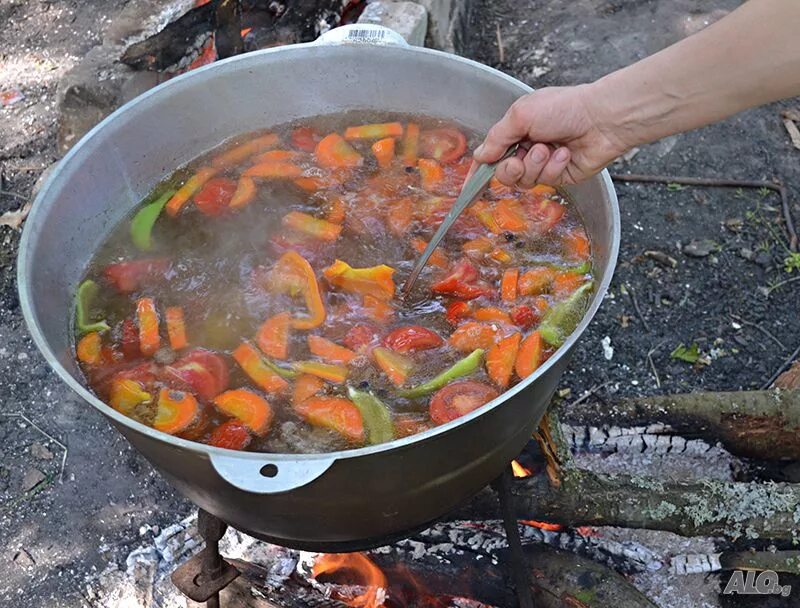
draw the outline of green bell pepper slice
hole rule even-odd
[[[79,285],[76,298],[76,324],[78,331],[81,335],[91,332],[108,331],[110,327],[105,320],[93,322],[88,318],[91,305],[99,290],[99,286],[93,280],[87,279]]]
[[[565,300],[547,310],[538,329],[543,339],[549,344],[555,347],[560,347],[569,335],[574,331],[584,314],[588,298],[594,286],[594,282],[590,281],[582,285]]]
[[[174,193],[174,191],[167,191],[154,201],[147,204],[140,209],[134,216],[131,221],[130,228],[130,233],[132,241],[136,247],[142,251],[149,251],[152,247],[152,233],[154,225],[161,213],[163,209]]]
[[[394,430],[390,412],[387,406],[371,392],[358,390],[348,385],[348,394],[350,399],[360,411],[367,434],[368,442],[373,445],[387,442],[394,439]]]
[[[401,389],[397,391],[397,394],[402,397],[411,399],[421,397],[432,393],[443,387],[456,379],[473,373],[481,366],[484,349],[476,349],[467,356],[458,361],[449,368],[425,383],[419,385],[408,389]]]

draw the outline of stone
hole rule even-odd
[[[31,467],[25,474],[21,483],[21,489],[23,492],[27,492],[33,489],[47,478],[40,470]]]
[[[418,0],[419,4],[426,8],[428,15],[428,25],[427,46],[451,52],[457,49],[454,39],[458,37],[454,32],[468,0]]]
[[[719,249],[717,243],[710,239],[700,239],[698,240],[693,240],[683,247],[683,253],[688,256],[699,258],[706,257],[715,251]]]
[[[410,44],[414,46],[424,46],[426,37],[428,23],[427,12],[424,6],[413,2],[379,0],[368,4],[359,18],[358,23],[382,25],[391,29],[398,33]]]
[[[35,566],[36,562],[28,552],[24,549],[20,549],[14,554],[13,559],[14,563],[21,567],[25,569]]]
[[[43,460],[51,460],[54,458],[54,454],[45,446],[37,442],[32,444],[30,448],[30,452],[33,457]]]

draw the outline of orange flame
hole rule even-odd
[[[315,578],[325,574],[330,574],[341,571],[348,571],[357,576],[360,582],[367,589],[364,593],[350,599],[341,601],[354,608],[386,608],[384,604],[387,586],[387,581],[385,575],[371,560],[361,553],[350,553],[346,554],[320,554],[316,559],[311,572]]]
[[[544,522],[533,520],[521,520],[522,524],[548,531],[559,531],[563,530],[563,526],[559,524]]]
[[[241,29],[240,34],[243,39],[253,28],[252,27],[249,27]]]
[[[532,471],[525,467],[516,460],[512,460],[511,465],[514,478],[523,478],[528,477],[532,475]]]

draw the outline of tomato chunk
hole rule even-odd
[[[379,334],[378,330],[375,326],[364,324],[354,326],[348,331],[343,340],[344,345],[348,348],[354,351],[359,352],[376,341]]]
[[[455,161],[465,154],[467,147],[466,138],[462,132],[454,128],[438,128],[436,129],[425,130],[420,133],[420,141],[421,155],[428,158],[431,158],[443,163],[450,163]]]
[[[497,397],[500,393],[493,387],[477,381],[463,380],[449,384],[435,393],[430,402],[429,411],[431,419],[437,424],[444,424],[465,415]]]
[[[105,267],[103,273],[106,279],[119,291],[123,293],[131,293],[143,285],[152,283],[159,279],[163,279],[170,267],[170,261],[166,258],[150,258],[148,259],[134,260],[112,264]]]
[[[221,215],[227,208],[237,189],[237,183],[227,178],[217,177],[209,180],[194,197],[194,201],[200,211],[204,214],[212,217]]]
[[[243,450],[252,442],[252,437],[249,430],[244,424],[237,420],[229,420],[213,430],[207,444],[217,447],[235,450]]]
[[[223,391],[228,386],[229,375],[227,365],[220,355],[205,349],[198,348],[192,350],[171,365],[164,368],[164,374],[166,381],[176,384],[180,388],[185,388],[191,391],[203,399],[210,400]]]
[[[478,280],[478,270],[472,263],[465,259],[463,259],[455,263],[450,274],[443,279],[433,284],[431,288],[434,293],[456,297],[466,300],[473,299],[486,295],[490,295],[494,291],[488,283]]]
[[[413,352],[435,348],[443,345],[443,340],[437,333],[430,329],[417,325],[411,325],[397,328],[391,331],[383,340],[383,344],[394,351],[402,353]]]

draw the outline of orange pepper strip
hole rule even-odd
[[[393,297],[395,292],[395,286],[392,276],[395,270],[388,266],[382,265],[366,268],[353,268],[346,263],[337,259],[332,265],[323,270],[323,275],[331,284],[349,292],[358,293],[362,295],[370,295],[380,300],[387,301]]]
[[[328,364],[315,361],[297,361],[292,364],[293,368],[300,373],[309,374],[316,376],[332,383],[338,384],[342,383],[347,379],[348,373],[348,369],[340,365]]]
[[[189,393],[163,388],[161,388],[158,399],[156,414],[153,424],[154,429],[173,435],[187,430],[197,418],[200,412],[200,407],[195,397]]]
[[[318,163],[321,167],[330,168],[349,167],[347,168],[360,167],[363,163],[363,157],[344,139],[338,133],[331,133],[322,139],[317,145],[315,149],[315,155]]]
[[[333,241],[337,240],[342,230],[342,225],[330,222],[326,220],[316,218],[306,213],[295,211],[291,211],[283,217],[282,224],[287,227],[298,231],[319,240],[328,241]]]
[[[243,177],[252,177],[270,179],[293,178],[298,178],[303,175],[303,170],[299,165],[286,161],[267,161],[250,167],[243,172]]]
[[[277,262],[271,274],[271,283],[272,287],[282,293],[288,293],[293,296],[302,295],[309,313],[308,317],[292,318],[291,325],[294,329],[307,330],[321,326],[325,321],[326,313],[315,274],[313,269],[307,260],[294,251],[288,251]]]
[[[267,319],[261,326],[256,335],[256,342],[263,353],[270,357],[283,360],[288,359],[289,333],[291,322],[291,316],[289,312],[284,312]]]
[[[208,181],[218,173],[218,169],[210,167],[202,167],[182,185],[175,194],[170,198],[165,207],[166,212],[170,217],[175,217],[181,209],[198,190]]]
[[[487,351],[486,360],[486,367],[488,375],[500,388],[505,388],[509,385],[514,368],[521,340],[521,336],[518,332],[499,341]]]
[[[387,212],[387,221],[390,231],[396,236],[402,236],[407,232],[413,221],[414,217],[414,206],[411,198],[401,198],[390,203]]]
[[[402,159],[404,166],[409,167],[417,166],[420,129],[416,123],[408,123],[403,140],[402,153]]]
[[[437,247],[432,254],[429,260],[429,263],[435,266],[445,269],[450,269],[450,263],[446,255]],[[428,244],[424,240],[417,238],[411,239],[411,245],[419,254],[423,253]]]
[[[459,326],[451,335],[449,339],[450,345],[460,351],[465,352],[471,352],[477,349],[482,349],[487,350],[493,346],[500,331],[488,323],[484,323],[469,321]]]
[[[507,269],[504,273],[501,282],[501,296],[503,301],[508,302],[512,302],[516,300],[518,289],[519,269],[514,268],[512,269]]]
[[[472,205],[469,210],[471,214],[475,217],[492,233],[498,234],[502,231],[492,211],[491,205],[487,201],[479,200]]]
[[[224,414],[238,419],[256,435],[263,435],[267,433],[272,423],[273,413],[271,406],[263,397],[247,389],[233,389],[225,392],[215,397],[213,401],[216,407]]]
[[[214,158],[211,163],[213,167],[222,169],[231,167],[240,164],[249,157],[274,147],[279,142],[279,137],[275,134],[269,134],[259,136],[238,146],[232,148]]]
[[[233,351],[232,355],[234,359],[253,382],[268,393],[285,391],[289,386],[288,382],[273,371],[265,364],[261,356],[254,346],[245,342],[240,345]]]
[[[124,414],[129,415],[133,412],[134,408],[141,403],[151,402],[152,398],[152,394],[146,392],[141,384],[133,379],[121,378],[117,378],[112,381],[109,400],[109,404],[116,410]]]
[[[325,385],[322,379],[310,374],[303,374],[298,377],[295,383],[292,399],[292,405],[297,406],[306,400],[316,395],[323,390]]]
[[[343,224],[346,218],[347,208],[346,204],[342,198],[336,195],[330,197],[326,205],[326,220],[334,224]]]
[[[146,356],[151,356],[160,348],[159,319],[153,298],[142,298],[137,301],[137,316],[139,331],[139,345],[141,353]]]
[[[251,177],[246,177],[242,176],[239,180],[235,191],[228,205],[229,208],[234,209],[238,209],[246,206],[255,198],[257,190],[255,182]]]
[[[394,317],[395,311],[394,307],[389,303],[381,300],[370,295],[363,295],[363,303],[364,311],[369,318],[379,323],[384,324],[391,320]]]
[[[528,226],[524,212],[518,200],[514,199],[502,199],[496,203],[494,214],[497,223],[502,230],[506,230],[512,232],[521,232],[527,230]]]
[[[78,343],[76,348],[78,359],[83,363],[89,365],[96,365],[102,361],[101,350],[102,346],[100,332],[91,332],[82,337]]]
[[[513,258],[505,249],[498,247],[493,250],[489,253],[489,257],[493,260],[501,264],[508,264],[512,262]]]
[[[344,137],[347,140],[377,139],[402,136],[403,132],[402,124],[398,122],[392,122],[390,123],[382,123],[348,127],[345,132]]]
[[[385,169],[390,166],[394,158],[395,154],[396,140],[393,138],[386,138],[376,142],[370,147],[377,161],[380,168]]]
[[[295,406],[295,411],[308,422],[312,425],[330,429],[339,433],[352,442],[364,442],[364,428],[363,421],[360,411],[350,400],[339,397],[312,397]]]
[[[556,298],[561,299],[567,297],[580,287],[586,280],[584,276],[573,272],[561,272],[556,275],[553,280],[551,290],[552,293]]]
[[[570,260],[579,261],[585,261],[589,259],[590,255],[590,243],[585,232],[581,229],[574,229],[566,234],[563,238],[563,246],[565,254]]]
[[[520,345],[516,358],[515,365],[516,373],[522,380],[535,371],[541,365],[543,358],[544,346],[544,342],[539,332],[535,331],[525,338]]]
[[[435,191],[444,179],[444,170],[436,160],[423,158],[418,160],[417,165],[419,170],[423,189],[430,192]]]
[[[166,326],[171,348],[174,350],[179,350],[186,347],[188,343],[186,335],[183,311],[182,307],[168,307],[165,312]]]
[[[354,351],[339,345],[323,337],[316,335],[308,335],[307,340],[309,349],[312,354],[321,358],[327,362],[337,364],[348,364],[358,356]]]
[[[508,313],[496,307],[484,307],[478,309],[473,313],[473,317],[478,321],[485,321],[489,322],[496,321],[511,324],[513,323]]]
[[[253,164],[255,165],[263,163],[281,161],[292,161],[300,158],[304,155],[299,151],[287,150],[271,150],[255,156],[252,160]]]
[[[525,296],[530,295],[537,295],[542,293],[548,289],[555,275],[555,271],[547,267],[539,267],[527,271],[519,277],[518,286],[518,290],[520,294]]]
[[[400,386],[404,383],[414,367],[413,361],[407,357],[403,355],[384,347],[375,347],[371,354],[374,361],[381,369],[395,386]]]

